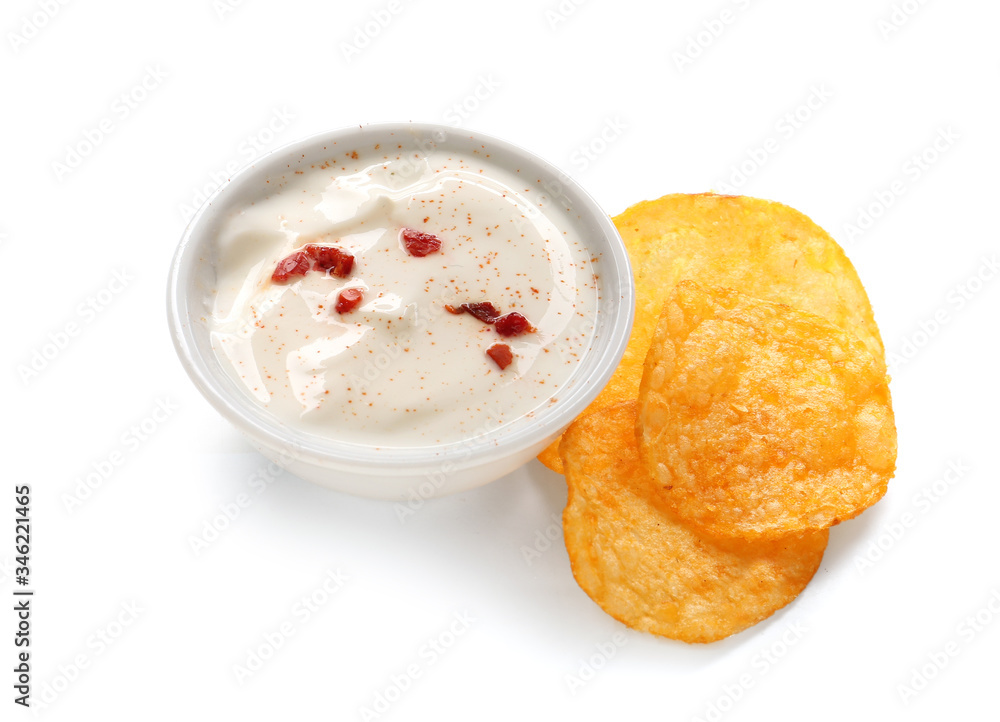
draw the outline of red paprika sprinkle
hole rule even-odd
[[[487,349],[486,353],[496,364],[502,370],[509,366],[513,359],[513,355],[509,346],[505,344],[495,344]]]
[[[405,249],[409,255],[417,257],[422,257],[440,250],[441,244],[441,240],[432,234],[425,234],[409,228],[403,228],[400,235]]]
[[[348,288],[340,292],[335,307],[336,312],[340,314],[344,314],[353,310],[363,300],[363,291],[358,288]]]
[[[304,275],[311,269],[311,261],[309,257],[306,253],[300,251],[290,255],[279,261],[272,275],[272,280],[276,282],[283,282],[294,276]]]
[[[517,336],[535,330],[524,316],[516,312],[512,312],[495,319],[494,324],[497,333],[504,337]]]

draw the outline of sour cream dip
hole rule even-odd
[[[216,280],[207,320],[213,350],[223,367],[254,401],[287,426],[312,435],[375,447],[424,447],[473,438],[532,414],[553,403],[594,340],[595,319],[600,302],[599,259],[577,234],[565,208],[533,177],[493,164],[485,148],[464,153],[386,143],[360,147],[330,147],[327,162],[291,169],[285,175],[272,177],[260,197],[232,211],[219,224],[216,240]],[[335,266],[330,257],[353,259]]]

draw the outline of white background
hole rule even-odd
[[[0,19],[3,111],[0,248],[6,286],[2,350],[6,495],[0,502],[0,594],[12,598],[14,485],[32,484],[33,692],[49,719],[365,719],[381,693],[394,701],[377,719],[878,719],[935,720],[994,715],[1000,641],[1000,566],[997,562],[998,310],[997,253],[999,7],[988,0],[919,3],[884,0],[645,3],[627,0],[478,3],[437,0],[360,2],[69,2],[6,0]],[[175,359],[164,318],[167,267],[191,209],[217,179],[266,150],[332,127],[403,119],[456,123],[509,139],[567,170],[613,215],[637,201],[679,191],[731,190],[784,202],[805,212],[843,243],[867,287],[890,355],[899,443],[898,473],[882,503],[835,530],[817,577],[795,603],[751,630],[710,646],[690,646],[630,631],[604,614],[574,582],[555,522],[565,502],[564,481],[535,462],[481,490],[434,502],[401,523],[393,504],[348,498],[282,474],[256,492],[267,464],[201,399]],[[1,719],[13,718],[14,617],[3,601]],[[253,675],[236,674],[263,645],[283,628],[292,632]],[[118,461],[86,499],[71,503],[81,481]],[[347,580],[332,594],[320,593],[329,573]],[[915,694],[900,691],[924,673],[932,678]],[[298,601],[313,594],[325,602],[306,614]],[[203,549],[191,543],[224,526]],[[233,522],[219,515],[245,501]]]

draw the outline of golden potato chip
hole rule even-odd
[[[788,534],[826,528],[855,516],[882,497],[895,468],[896,435],[886,372],[858,339],[816,316],[725,289],[706,291],[691,282],[681,282],[667,300],[647,358],[639,396],[638,440],[646,467],[658,483],[661,498],[680,518],[706,534],[770,540]]]
[[[543,450],[537,457],[540,462],[550,469],[559,473],[564,473],[561,457],[560,459],[559,449],[562,436],[560,436]],[[589,407],[580,414],[582,416],[592,412],[592,409]]]
[[[820,564],[828,539],[827,530],[775,542],[711,541],[698,535],[649,494],[652,483],[640,462],[635,436],[636,402],[626,402],[578,419],[568,430],[561,445],[570,496],[563,516],[564,535],[574,575],[581,588],[607,613],[632,628],[687,642],[712,642],[755,625],[792,601],[811,579]]]
[[[643,365],[664,299],[680,280],[692,280],[704,286],[731,288],[757,298],[779,302],[820,316],[860,338],[879,364],[884,364],[884,349],[864,287],[839,245],[821,228],[800,212],[779,203],[746,197],[705,194],[675,194],[634,205],[613,219],[628,250],[636,283],[636,314],[630,341],[620,365],[602,393],[584,410],[584,414],[637,396]],[[557,440],[538,457],[554,471],[561,471]]]

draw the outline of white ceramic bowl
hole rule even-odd
[[[567,427],[604,387],[623,355],[631,330],[634,308],[634,283],[625,248],[611,220],[581,187],[553,166],[519,147],[486,135],[444,126],[415,123],[389,123],[342,129],[320,134],[275,150],[235,175],[206,202],[189,224],[175,254],[168,282],[168,315],[173,342],[185,370],[208,401],[242,432],[260,453],[304,479],[359,496],[391,500],[422,499],[463,491],[493,481],[532,459]],[[260,193],[265,180],[327,158],[330,143],[364,145],[398,143],[403,139],[420,149],[436,148],[466,153],[485,145],[493,163],[534,177],[561,206],[573,210],[571,221],[599,259],[600,301],[593,344],[558,395],[558,401],[548,405],[529,418],[518,419],[475,438],[455,443],[415,448],[375,448],[311,435],[288,427],[249,397],[221,366],[212,348],[206,318],[212,315],[209,300],[214,285],[213,246],[218,225],[227,214]]]

